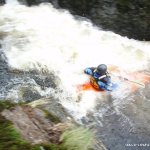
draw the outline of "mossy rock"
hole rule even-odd
[[[5,100],[0,100],[0,111],[1,113],[4,109],[8,109],[12,107],[16,106],[16,103],[14,103],[10,101],[7,100],[3,101]]]
[[[60,123],[61,121],[57,116],[51,113],[47,110],[44,110],[43,108],[44,114],[45,112],[45,117],[51,121],[55,123]]]
[[[15,106],[18,105],[22,105],[22,102],[21,104],[13,103],[10,101],[2,101],[1,99],[0,104],[0,150],[41,150],[41,147],[42,145],[45,150],[64,150],[58,145],[49,143],[47,144],[39,144],[33,145],[30,143],[26,141],[22,138],[20,134],[14,127],[12,122],[8,120],[3,116],[2,117],[1,112],[5,109],[11,109]]]

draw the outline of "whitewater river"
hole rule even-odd
[[[110,92],[83,91],[77,92],[77,85],[82,84],[88,81],[88,76],[83,73],[84,68],[88,67],[97,66],[102,63],[108,64],[108,67],[117,66],[120,74],[126,76],[126,71],[132,75],[132,72],[140,72],[150,76],[150,43],[138,41],[117,35],[112,32],[107,31],[103,31],[99,28],[93,25],[85,19],[76,19],[66,10],[61,9],[57,10],[50,4],[44,4],[39,6],[29,7],[20,4],[16,1],[8,0],[6,5],[0,7],[0,82],[0,99],[9,99],[15,101],[25,100],[20,95],[22,89],[26,89],[26,91],[32,89],[34,99],[27,96],[25,97],[30,101],[43,97],[47,97],[52,96],[57,99],[79,123],[84,124],[92,129],[99,140],[100,138],[109,150],[143,149],[150,150],[150,93],[149,95],[150,86],[148,78],[146,82],[140,79],[135,79],[145,82],[145,88],[139,86],[136,90],[132,90],[132,84],[116,79],[119,85],[118,91]],[[146,146],[139,144],[147,144]],[[127,77],[130,79],[129,74]],[[131,144],[137,144],[134,146]]]

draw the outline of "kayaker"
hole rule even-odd
[[[112,88],[111,78],[107,71],[107,66],[105,64],[101,64],[99,65],[97,66],[99,67],[94,67],[86,68],[84,71],[86,74],[91,75],[90,80],[90,82],[95,89],[98,89],[110,91],[114,90]]]

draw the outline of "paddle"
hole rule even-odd
[[[135,81],[127,79],[128,78],[124,78],[124,80],[134,83],[135,83],[143,87],[144,88],[145,88],[145,84]]]
[[[139,85],[143,87],[144,88],[145,88],[145,84],[132,80],[130,80],[127,78],[120,76],[115,75],[110,73],[112,75],[119,78],[123,79],[123,80],[131,82]]]

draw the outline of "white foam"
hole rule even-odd
[[[70,14],[65,10],[58,10],[54,8],[49,4],[45,4],[39,6],[29,7],[21,5],[9,5],[9,7],[6,5],[1,7],[0,14],[0,32],[3,36],[3,48],[8,59],[9,65],[14,68],[26,70],[32,69],[36,69],[41,70],[41,68],[45,67],[49,70],[55,72],[59,76],[61,80],[60,84],[63,88],[62,89],[73,95],[75,94],[77,98],[75,89],[75,85],[87,81],[87,76],[83,74],[83,69],[86,67],[96,66],[102,63],[108,64],[115,65],[119,67],[124,70],[132,71],[146,69],[150,58],[150,44],[148,41],[147,43],[134,40],[123,37],[108,31],[103,31],[95,27],[91,23],[84,21],[78,21]],[[94,106],[95,93],[91,93],[87,96],[85,92],[82,99],[83,100],[78,108],[78,112],[83,112],[83,115],[88,110]],[[74,106],[74,103],[71,104],[63,99],[63,103],[70,108]]]

